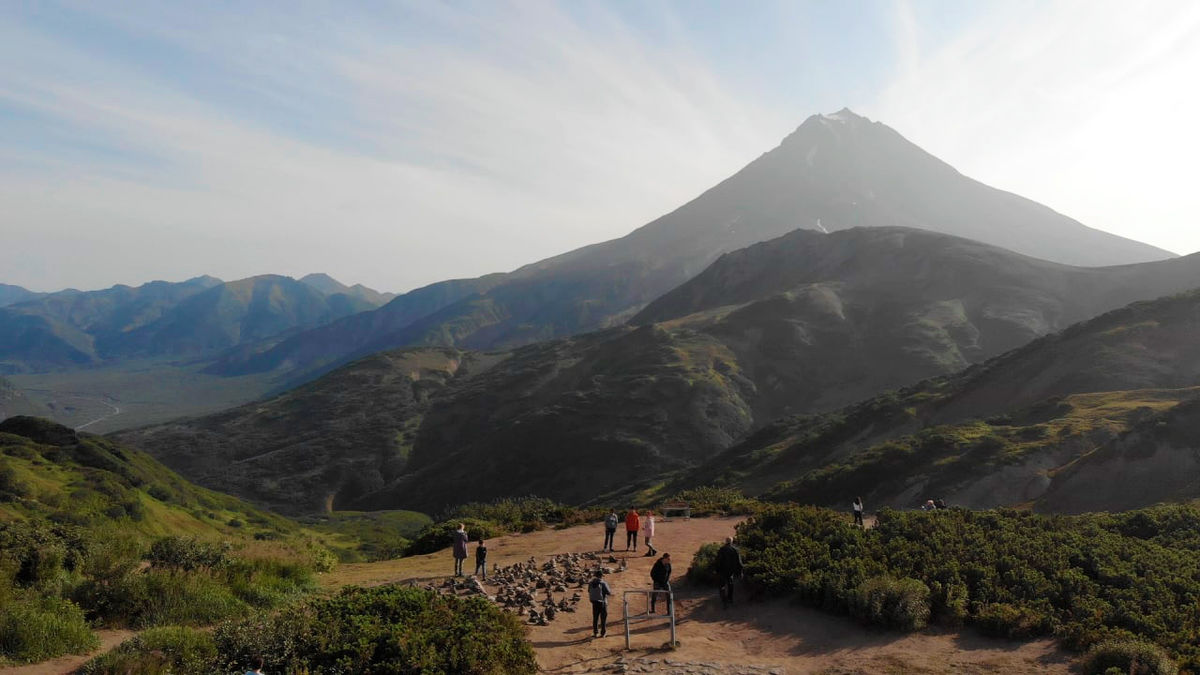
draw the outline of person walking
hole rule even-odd
[[[485,542],[481,536],[475,552],[475,560],[476,564],[474,574],[482,577],[486,581],[486,568],[487,548]]]
[[[670,580],[672,569],[669,553],[664,553],[662,557],[657,560],[651,570],[650,574],[654,591],[665,591],[668,593],[666,601],[667,605],[666,613],[670,615],[672,608],[672,602]],[[655,611],[656,603],[659,593],[652,593],[650,603],[650,612],[652,615]]]
[[[863,517],[864,507],[861,495],[860,497],[856,497],[852,504],[852,508],[855,524],[861,528],[865,528]]]
[[[658,553],[652,544],[652,539],[655,535],[655,519],[652,512],[648,510],[641,518],[643,538],[645,544],[648,550],[643,557],[652,557]]]
[[[605,535],[603,552],[612,552],[615,550],[614,543],[615,533],[620,520],[614,509],[606,516],[604,521],[605,529]]]
[[[465,524],[460,523],[457,530],[453,534],[453,554],[455,561],[455,576],[463,576],[463,561],[468,557],[468,544],[469,540],[465,528]]]
[[[733,537],[727,537],[724,544],[718,551],[716,558],[715,565],[720,581],[719,593],[724,607],[728,607],[733,604],[734,580],[742,575],[743,569],[743,562],[739,551],[733,544]]]
[[[606,636],[607,608],[608,597],[612,595],[611,587],[603,580],[603,570],[596,570],[594,577],[588,587],[589,598],[592,606],[593,628],[593,638]]]
[[[626,551],[632,550],[637,551],[637,538],[640,527],[640,521],[638,513],[635,509],[631,509],[627,515],[625,521],[627,536],[627,546]]]

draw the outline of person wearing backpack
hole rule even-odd
[[[611,589],[603,579],[603,570],[597,570],[592,581],[588,585],[589,600],[591,600],[593,621],[593,638],[606,637],[607,607],[608,597],[612,595]]]
[[[605,537],[602,552],[614,552],[614,541],[615,535],[619,522],[619,517],[614,510],[610,510],[610,513],[606,516],[604,521],[605,529]]]

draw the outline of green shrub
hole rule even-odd
[[[0,656],[16,661],[37,662],[69,653],[82,654],[96,648],[99,642],[90,629],[80,608],[68,600],[50,596],[40,596],[32,592],[18,593],[0,590],[4,595],[0,596]]]
[[[213,634],[221,662],[213,670],[226,671],[242,667],[256,654],[268,657],[267,671],[278,672],[433,673],[536,673],[533,651],[524,638],[525,629],[516,617],[502,611],[482,598],[445,596],[417,589],[386,586],[371,588],[347,588],[335,597],[314,600],[276,615],[223,624]]]
[[[691,509],[691,515],[699,517],[717,515],[747,515],[755,513],[762,507],[762,503],[757,500],[748,498],[737,489],[725,487],[706,486],[680,491],[665,502],[679,502],[688,504]]]
[[[749,579],[770,593],[789,593],[803,603],[833,612],[853,614],[875,623],[888,603],[873,596],[887,590],[871,581],[876,577],[909,578],[927,586],[928,617],[945,625],[973,625],[990,634],[1020,639],[1053,634],[1065,648],[1082,650],[1101,642],[1141,640],[1157,644],[1185,668],[1200,671],[1200,628],[1193,613],[1200,586],[1200,508],[1184,505],[1166,505],[1126,513],[1052,517],[1014,510],[969,511],[961,508],[934,512],[880,510],[875,527],[864,532],[852,526],[842,513],[813,507],[769,506],[738,527]]]
[[[1124,641],[1120,642],[1107,642],[1094,646],[1081,661],[1081,671],[1086,675],[1107,674],[1109,670],[1117,669],[1121,674],[1148,675],[1176,675],[1178,668],[1161,647],[1153,644],[1139,641]]]
[[[438,522],[423,529],[413,541],[409,548],[408,554],[412,555],[432,553],[450,546],[453,542],[453,535],[460,523],[465,524],[470,541],[478,541],[480,537],[490,539],[504,533],[504,529],[495,522],[466,518]]]
[[[703,585],[716,586],[721,582],[715,568],[717,554],[722,545],[718,543],[708,543],[702,545],[697,551],[687,571],[686,578],[690,583]]]
[[[209,632],[185,627],[168,626],[150,629],[124,642],[108,653],[91,659],[77,672],[83,675],[155,675],[159,673],[170,673],[174,675],[207,675],[211,673],[218,656],[214,640]]]
[[[990,604],[977,613],[976,622],[983,634],[1012,639],[1026,639],[1048,635],[1054,630],[1052,620],[1044,613],[1025,606],[1016,606],[1005,603]]]
[[[924,583],[912,578],[896,579],[889,576],[880,576],[866,580],[851,592],[848,599],[850,615],[865,623],[902,630],[916,630],[926,626],[930,617],[929,589]]]
[[[229,563],[228,554],[231,548],[228,544],[219,544],[178,536],[169,536],[158,539],[152,544],[147,558],[153,566],[191,571],[203,568],[218,568]]]

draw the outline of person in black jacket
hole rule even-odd
[[[716,557],[715,568],[720,580],[720,586],[719,590],[723,606],[728,608],[733,602],[734,579],[741,576],[743,569],[743,564],[740,553],[737,548],[733,546],[733,537],[727,537],[724,544],[719,550]]]
[[[671,592],[670,581],[672,569],[669,553],[664,553],[655,563],[651,570],[650,576],[653,583],[653,590]],[[657,600],[659,593],[652,593],[650,603],[650,613],[654,613]],[[670,614],[672,606],[672,600],[670,595],[667,595],[667,606],[666,613]]]

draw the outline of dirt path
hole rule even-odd
[[[31,665],[10,667],[0,667],[0,674],[7,675],[59,675],[72,672],[93,657],[99,654],[108,652],[125,640],[135,635],[136,631],[124,630],[99,630],[95,632],[101,643],[100,647],[89,655],[69,655]]]
[[[670,637],[665,619],[635,625],[629,652],[625,652],[621,600],[623,590],[650,588],[649,571],[654,559],[621,552],[616,555],[629,561],[629,571],[607,577],[616,595],[609,611],[608,638],[592,640],[590,610],[584,601],[576,613],[563,613],[548,626],[530,626],[530,636],[542,671],[554,673],[639,672],[689,673],[819,673],[825,675],[908,673],[1067,673],[1071,656],[1047,641],[1023,643],[985,638],[974,634],[935,630],[906,634],[869,630],[847,619],[796,606],[782,599],[749,602],[742,599],[728,611],[721,609],[715,590],[689,588],[682,580],[692,556],[702,543],[719,541],[732,532],[738,518],[659,521],[655,543],[660,552],[672,552],[680,647],[674,650],[663,649]],[[603,535],[601,526],[591,526],[502,537],[489,541],[489,563],[504,566],[536,556],[540,561],[556,553],[598,551]],[[343,566],[325,581],[331,587],[349,584],[374,584],[441,578],[454,569],[450,554],[445,552],[393,561]]]

